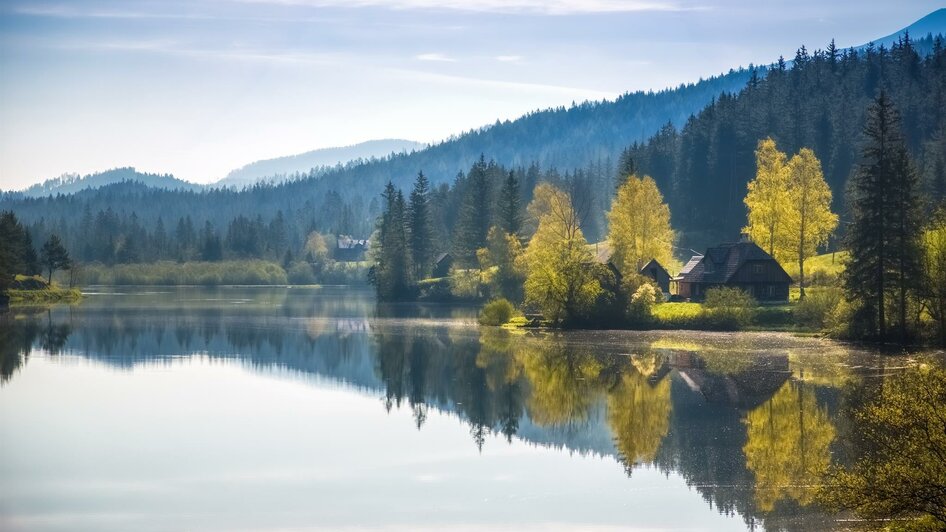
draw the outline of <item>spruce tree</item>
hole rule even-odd
[[[415,278],[419,279],[425,277],[429,271],[433,246],[429,198],[429,182],[423,172],[419,172],[410,195],[409,220],[410,246]]]
[[[410,274],[410,253],[406,227],[406,206],[402,193],[389,182],[384,191],[385,208],[378,228],[380,247],[374,268],[373,278],[379,298],[383,300],[395,300],[407,297],[411,289]]]
[[[61,241],[57,235],[52,234],[42,248],[41,253],[41,262],[48,272],[48,277],[47,281],[51,284],[51,277],[54,271],[62,269],[69,269],[71,266],[71,261],[67,252]]]
[[[849,299],[864,302],[868,329],[881,341],[886,340],[888,319],[886,312],[890,294],[896,296],[901,342],[906,340],[906,316],[907,298],[912,289],[911,281],[919,278],[920,251],[919,242],[921,223],[916,173],[912,169],[901,132],[899,117],[887,94],[882,91],[870,108],[864,134],[866,141],[862,153],[862,162],[853,177],[849,191],[849,202],[851,209],[851,223],[846,236],[846,243],[851,255],[845,271],[845,286]]]
[[[499,227],[504,233],[512,235],[518,235],[522,225],[519,183],[514,172],[510,171],[503,183],[498,202],[497,222]]]
[[[480,160],[474,164],[468,175],[464,193],[454,237],[454,249],[457,260],[464,265],[475,265],[477,250],[486,246],[486,239],[490,225],[491,217],[490,208],[490,190],[487,172],[487,165],[482,155]]]

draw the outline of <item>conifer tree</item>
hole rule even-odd
[[[380,247],[376,260],[373,278],[379,298],[383,300],[395,300],[408,296],[411,288],[410,250],[406,227],[406,207],[402,192],[394,187],[393,183],[389,182],[384,191],[385,208],[379,226],[379,235]]]
[[[849,299],[864,302],[868,329],[882,341],[886,339],[888,295],[896,295],[901,342],[906,340],[906,316],[907,298],[912,288],[911,283],[920,277],[920,206],[916,188],[917,179],[909,159],[901,132],[899,117],[886,93],[882,91],[871,106],[864,132],[866,143],[863,148],[862,161],[852,180],[849,200],[852,222],[845,238],[851,257],[845,271],[845,286]]]
[[[53,233],[43,246],[41,252],[41,262],[48,272],[47,282],[51,283],[51,277],[54,271],[62,269],[63,270],[71,268],[71,261],[69,255],[58,236]]]
[[[429,200],[430,189],[428,180],[423,172],[419,172],[410,195],[409,218],[410,250],[414,269],[414,278],[419,279],[427,276],[430,267],[433,244]]]
[[[519,183],[513,171],[510,171],[503,183],[498,202],[497,222],[500,229],[507,234],[512,235],[518,235],[521,228],[521,209]]]
[[[477,250],[485,246],[491,218],[490,208],[490,190],[485,159],[482,155],[480,160],[474,164],[469,172],[454,236],[454,249],[457,260],[464,265],[475,265]]]

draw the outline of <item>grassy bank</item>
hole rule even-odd
[[[75,303],[81,300],[82,296],[81,291],[77,288],[65,288],[55,283],[49,284],[41,276],[30,276],[16,275],[14,282],[14,287],[7,290],[6,294],[9,298],[10,305],[41,305],[61,303]]]
[[[104,285],[193,285],[210,286],[219,285],[364,284],[367,276],[367,266],[363,263],[330,262],[316,267],[306,263],[293,263],[287,270],[275,262],[260,260],[232,260],[215,262],[186,262],[162,261],[150,263],[108,265],[96,264],[86,265],[83,269],[82,278],[83,284]]]

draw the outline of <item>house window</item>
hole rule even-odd
[[[769,297],[773,297],[775,296],[776,288],[774,285],[768,285],[767,288],[767,296]]]
[[[764,265],[762,264],[757,264],[753,265],[753,273],[756,274],[762,274],[764,271]]]

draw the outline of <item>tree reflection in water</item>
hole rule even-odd
[[[835,524],[813,504],[814,491],[834,454],[844,461],[864,456],[863,448],[846,450],[867,421],[839,408],[844,403],[865,403],[884,389],[877,375],[885,370],[877,355],[815,340],[790,340],[804,348],[762,346],[753,335],[698,335],[516,332],[474,326],[471,312],[445,307],[385,307],[353,298],[294,298],[269,294],[262,300],[224,308],[210,304],[192,306],[173,301],[123,308],[85,306],[73,311],[57,310],[39,315],[0,318],[0,383],[6,383],[22,368],[32,348],[55,354],[64,350],[122,368],[196,353],[212,358],[232,358],[260,370],[277,367],[346,383],[381,396],[387,409],[409,408],[420,431],[432,409],[455,413],[468,424],[474,446],[492,445],[490,435],[614,458],[631,476],[638,467],[652,467],[682,476],[713,507],[769,529],[821,529]]]

